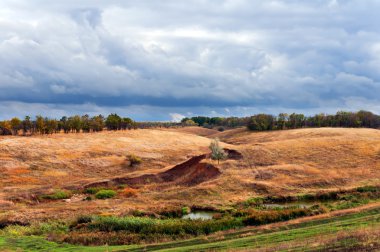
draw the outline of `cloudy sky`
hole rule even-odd
[[[380,114],[380,1],[362,0],[317,0],[313,1],[287,0],[187,0],[137,1],[91,0],[0,0],[0,119],[18,116],[42,114],[58,118],[63,115],[108,113],[113,112],[139,120],[176,120],[184,116],[200,115],[219,116],[243,116],[257,113],[302,112],[306,114],[365,109]]]

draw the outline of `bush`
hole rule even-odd
[[[86,188],[84,191],[84,193],[89,194],[95,194],[99,191],[105,188],[100,188],[92,187],[90,188]]]
[[[141,164],[142,163],[142,159],[139,157],[133,154],[132,154],[128,156],[128,158],[130,162],[130,167]]]
[[[41,198],[43,199],[56,200],[63,199],[67,199],[71,197],[73,193],[66,191],[59,190],[51,194],[46,195],[42,195]]]
[[[113,190],[103,190],[105,189],[98,191],[95,195],[96,198],[99,199],[104,199],[113,198],[117,193]]]

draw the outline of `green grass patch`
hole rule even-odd
[[[107,199],[115,197],[118,194],[113,190],[109,190],[101,189],[103,190],[99,190],[95,195],[96,198],[99,199]]]
[[[60,190],[58,190],[51,194],[47,194],[43,195],[40,197],[41,199],[54,200],[67,199],[71,197],[72,195],[72,193],[68,191]]]

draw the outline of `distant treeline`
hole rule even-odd
[[[244,126],[251,130],[256,131],[279,130],[312,127],[340,127],[357,128],[361,127],[366,128],[380,128],[380,116],[368,111],[362,111],[355,112],[350,112],[340,111],[333,115],[325,114],[323,113],[312,116],[306,116],[302,114],[291,113],[293,114],[280,113],[278,116],[267,114],[259,114],[249,117],[225,117],[227,118],[219,117],[208,117],[200,116],[188,118],[184,118],[181,122],[185,125],[197,125],[208,128],[219,127],[226,127],[230,128]]]
[[[137,123],[129,118],[123,118],[115,114],[111,114],[105,117],[101,115],[91,117],[87,115],[80,116],[78,115],[70,117],[65,116],[58,120],[46,117],[38,116],[33,120],[28,115],[22,120],[16,117],[10,120],[0,121],[0,135],[18,135],[21,131],[23,135],[32,134],[50,134],[62,132],[66,133],[93,132],[98,132],[105,129],[110,130],[120,130],[133,129],[137,128]]]
[[[181,123],[169,122],[136,122],[130,118],[126,117],[121,117],[116,114],[111,114],[106,117],[102,115],[93,116],[85,115],[81,116],[77,115],[69,117],[65,116],[59,120],[41,116],[36,116],[33,120],[29,115],[22,119],[15,117],[9,120],[0,121],[0,135],[17,135],[50,134],[63,132],[66,133],[77,133],[84,132],[82,133],[99,132],[105,130],[128,130],[140,128],[160,128],[181,127],[186,126]]]
[[[250,119],[250,117],[213,117],[197,116],[195,117],[187,118],[187,117],[182,119],[181,122],[184,126],[194,126],[196,125],[207,128],[211,128],[219,126],[221,127],[232,128],[238,127],[245,126],[247,125]]]
[[[91,117],[87,115],[79,116],[63,117],[59,120],[53,119],[47,117],[37,116],[34,120],[27,116],[22,120],[16,117],[9,120],[0,121],[0,135],[15,135],[50,134],[62,132],[67,133],[80,133],[97,132],[105,130],[122,130],[142,128],[164,128],[194,126],[199,126],[209,128],[217,128],[222,131],[226,128],[232,128],[245,126],[249,129],[255,131],[279,130],[312,127],[344,127],[357,128],[361,127],[366,128],[380,128],[380,116],[368,111],[361,111],[355,112],[348,112],[342,111],[338,112],[334,115],[324,114],[323,113],[312,116],[306,116],[303,114],[292,113],[292,114],[281,113],[277,116],[266,114],[257,114],[250,117],[211,117],[199,116],[188,118],[184,118],[180,123],[170,122],[136,122],[127,117],[123,118],[116,114],[111,114],[106,117],[100,115]]]

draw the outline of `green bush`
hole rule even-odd
[[[117,193],[113,190],[105,190],[103,189],[99,191],[95,194],[95,197],[98,199],[104,199],[113,198]]]
[[[105,188],[101,188],[91,187],[90,188],[86,188],[84,191],[84,193],[89,194],[95,194],[99,191]]]
[[[59,190],[51,194],[43,195],[40,197],[43,199],[56,200],[63,199],[67,199],[71,197],[73,193],[66,191]]]

